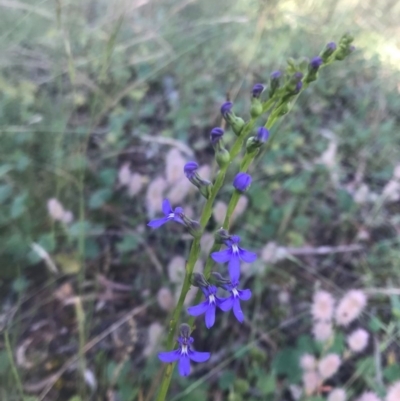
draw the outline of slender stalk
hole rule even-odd
[[[24,392],[22,384],[14,361],[11,345],[10,343],[8,330],[5,330],[4,334],[5,346],[10,364],[11,368],[11,371],[14,377],[14,379],[16,383],[16,387],[19,393],[21,398],[20,397],[21,401],[24,397]]]

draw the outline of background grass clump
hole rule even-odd
[[[253,1],[124,1],[0,1],[0,333],[0,398],[6,400],[152,400],[163,370],[155,355],[162,347],[169,315],[179,289],[190,239],[176,226],[173,235],[146,230],[145,223],[159,212],[160,199],[167,194],[197,216],[201,200],[181,176],[183,163],[195,157],[209,177],[216,168],[208,138],[210,129],[220,123],[219,105],[227,99],[235,100],[235,110],[249,110],[251,85],[268,80],[270,72],[284,67],[288,57],[314,57],[328,41],[337,40],[347,29],[352,31],[357,49],[349,58],[322,71],[318,80],[299,98],[290,114],[272,129],[279,135],[269,152],[258,157],[251,171],[254,181],[235,218],[234,231],[259,252],[259,261],[245,273],[255,295],[246,312],[250,319],[242,326],[232,325],[228,315],[219,320],[211,333],[199,327],[194,333],[198,346],[211,350],[216,357],[207,364],[197,367],[190,379],[173,378],[170,400],[292,400],[289,386],[301,385],[300,355],[319,351],[312,338],[309,311],[313,291],[323,287],[339,298],[348,288],[362,288],[369,297],[368,307],[359,322],[373,338],[366,354],[350,362],[331,385],[346,387],[353,398],[369,389],[383,396],[386,386],[400,378],[399,327],[400,138],[399,5],[396,1]],[[229,196],[228,189],[220,195],[208,231],[216,229]],[[345,334],[338,333],[332,349],[345,352]]]

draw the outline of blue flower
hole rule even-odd
[[[257,259],[257,255],[238,246],[240,242],[240,236],[234,235],[224,243],[229,247],[222,251],[217,252],[213,252],[211,255],[212,259],[218,263],[224,263],[228,262],[228,266],[230,278],[232,282],[237,282],[240,277],[240,261],[248,262],[249,263],[253,262]]]
[[[233,186],[239,191],[241,192],[245,192],[249,187],[252,181],[252,179],[250,175],[242,172],[239,172],[235,177],[233,182]]]
[[[263,84],[257,83],[259,84],[255,84],[252,90],[252,94],[254,98],[259,98],[261,94],[264,90],[265,88]]]
[[[182,218],[181,217],[183,213],[183,211],[182,207],[177,207],[173,210],[170,203],[168,199],[164,199],[166,200],[163,200],[162,208],[163,214],[164,212],[165,217],[158,219],[151,220],[147,225],[153,228],[157,228],[172,220],[181,224],[185,224]]]
[[[179,361],[178,366],[179,374],[182,376],[188,376],[190,373],[190,360],[197,362],[203,362],[207,361],[210,357],[210,352],[200,352],[194,351],[191,347],[191,345],[194,341],[192,337],[188,337],[180,336],[178,339],[179,348],[175,350],[167,352],[162,352],[158,354],[158,358],[165,363],[170,363],[174,362]]]
[[[252,295],[251,291],[248,289],[241,290],[237,289],[239,283],[238,281],[234,281],[227,284],[221,286],[232,294],[220,303],[220,309],[226,312],[233,308],[233,312],[238,321],[242,323],[244,321],[244,317],[243,313],[241,309],[240,301],[246,301],[250,299]]]
[[[189,161],[191,162],[186,163],[184,167],[184,173],[187,178],[190,179],[194,177],[196,172],[197,172],[198,168],[199,167],[197,163],[193,161]]]
[[[217,128],[213,128],[210,133],[210,140],[212,144],[213,145],[217,144],[222,138],[224,134],[224,130],[222,128],[216,127]]]
[[[282,73],[278,70],[273,72],[272,72],[270,76],[270,79],[273,80],[278,80],[282,75]]]
[[[188,308],[187,310],[190,315],[194,316],[198,316],[205,313],[205,322],[208,329],[212,327],[215,323],[215,319],[216,307],[219,306],[222,300],[216,296],[217,289],[214,285],[210,285],[206,287],[200,287],[207,300],[197,305]]]
[[[223,117],[226,118],[227,115],[231,113],[231,111],[233,104],[232,102],[225,102],[221,107],[221,109],[220,110]]]
[[[267,141],[269,137],[269,131],[267,128],[263,127],[259,127],[257,131],[257,137],[258,142],[263,143]]]
[[[317,57],[312,58],[309,65],[309,68],[313,70],[318,70],[321,65],[322,65],[323,61],[321,57],[317,56]]]

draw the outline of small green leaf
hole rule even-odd
[[[89,208],[94,209],[100,208],[102,206],[112,197],[112,190],[108,188],[104,188],[96,191],[92,194],[89,200]]]

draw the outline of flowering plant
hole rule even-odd
[[[244,322],[244,315],[241,308],[241,301],[248,301],[252,295],[250,289],[240,289],[240,262],[254,262],[257,257],[255,253],[240,247],[240,236],[229,233],[232,215],[242,193],[250,189],[252,178],[247,172],[251,163],[260,152],[267,150],[275,138],[276,132],[270,133],[271,129],[278,120],[288,113],[300,93],[307,88],[309,84],[317,79],[319,70],[337,60],[342,60],[355,49],[351,45],[353,38],[346,33],[340,40],[338,46],[332,42],[327,45],[318,56],[306,62],[303,60],[297,61],[290,59],[284,73],[277,71],[271,73],[268,92],[263,84],[254,85],[251,98],[250,119],[246,122],[233,112],[233,102],[225,102],[221,107],[221,115],[237,137],[229,152],[224,145],[224,130],[218,126],[210,132],[210,140],[215,152],[215,157],[219,170],[213,182],[201,178],[198,172],[198,164],[194,161],[188,162],[183,169],[188,180],[197,187],[206,201],[199,221],[193,220],[186,216],[183,208],[179,206],[173,209],[167,199],[163,202],[164,217],[150,221],[148,225],[153,228],[159,228],[166,223],[171,224],[175,223],[183,224],[194,238],[187,260],[185,276],[178,302],[172,314],[171,322],[166,344],[169,351],[160,353],[158,358],[167,364],[156,401],[165,400],[171,379],[174,362],[178,361],[179,373],[185,377],[190,371],[190,361],[206,362],[210,357],[209,352],[197,352],[192,349],[193,340],[190,333],[195,317],[204,314],[206,327],[210,328],[214,325],[217,308],[225,312],[232,310],[238,322]],[[206,263],[203,274],[192,272],[200,254],[200,239],[211,216],[214,202],[224,183],[226,174],[230,165],[240,154],[243,147],[245,151],[240,163],[240,168],[233,181],[233,191],[222,227],[215,234],[215,240]],[[178,348],[174,350],[176,328],[180,319],[185,299],[191,285],[200,289],[196,297],[195,306],[188,307],[188,312],[192,317],[189,322],[181,325],[178,341]],[[214,262],[228,265],[228,278],[218,273],[211,273]],[[255,135],[251,135],[259,119],[267,115],[265,123],[257,129]],[[224,299],[217,295],[218,288],[229,293]],[[266,100],[262,99],[263,93],[267,93]],[[203,294],[206,301],[199,302]],[[221,250],[222,245],[227,248]]]

